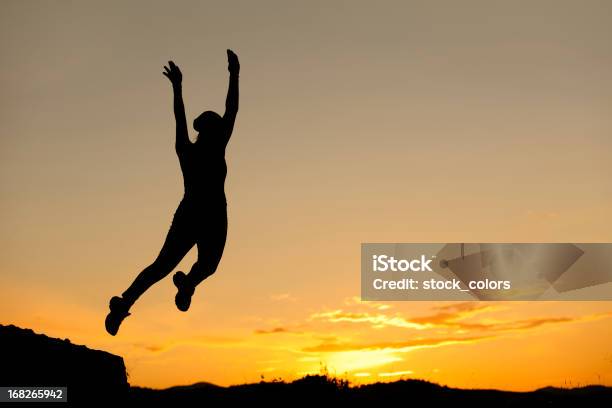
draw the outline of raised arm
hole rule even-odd
[[[237,56],[233,51],[228,49],[227,51],[228,61],[228,70],[230,74],[228,92],[226,100],[226,110],[223,119],[226,124],[227,134],[226,133],[227,142],[231,136],[238,110],[239,100],[239,76],[240,64]]]
[[[169,61],[169,66],[164,66],[164,70],[163,74],[171,81],[173,89],[174,99],[174,109],[176,124],[176,137],[175,146],[177,153],[180,153],[184,148],[190,144],[187,128],[186,115],[182,95],[182,74],[178,66],[175,65],[173,61]]]

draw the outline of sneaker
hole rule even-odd
[[[123,298],[116,296],[111,298],[109,305],[110,311],[106,318],[105,322],[105,326],[108,333],[114,336],[117,332],[123,320],[130,315],[129,311],[129,307]]]
[[[187,283],[187,276],[183,271],[179,271],[174,274],[173,278],[173,282],[178,289],[177,293],[175,297],[175,304],[179,310],[185,312],[190,308],[191,298],[195,291],[195,287],[192,286]]]

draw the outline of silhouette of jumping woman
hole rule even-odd
[[[191,299],[197,285],[216,271],[225,247],[227,232],[227,205],[224,188],[227,169],[225,158],[225,150],[232,133],[238,109],[238,84],[240,65],[236,54],[228,48],[227,53],[230,78],[226,103],[226,110],[223,117],[212,111],[204,112],[194,120],[193,127],[198,133],[196,141],[190,142],[182,94],[182,74],[178,66],[171,60],[162,73],[171,81],[174,97],[174,110],[176,121],[176,141],[175,146],[184,180],[184,196],[175,212],[171,226],[160,252],[154,262],[143,270],[121,297],[116,296],[111,298],[109,304],[110,311],[105,320],[106,330],[112,335],[116,334],[123,320],[130,315],[129,309],[141,295],[153,285],[168,275],[191,249],[196,244],[198,249],[198,258],[187,275],[180,270],[174,274],[173,281],[178,291],[174,300],[179,311],[186,311],[190,308]]]

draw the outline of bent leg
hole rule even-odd
[[[155,261],[141,272],[127,290],[123,293],[122,297],[131,305],[145,292],[153,285],[168,275],[178,264],[189,251],[194,246],[196,242],[193,232],[189,227],[189,221],[181,205],[180,204],[174,216],[173,221],[162,248]]]

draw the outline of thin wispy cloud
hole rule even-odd
[[[577,322],[611,317],[611,314],[603,314],[575,317],[562,316],[544,317],[538,317],[516,320],[490,319],[478,321],[474,319],[478,314],[500,310],[500,305],[482,304],[475,302],[466,302],[435,307],[435,313],[423,316],[407,317],[399,313],[389,314],[382,312],[351,312],[340,309],[312,314],[309,320],[321,320],[331,323],[348,322],[358,324],[368,324],[375,328],[393,327],[420,330],[439,328],[453,329],[460,333],[479,331],[490,332],[501,332],[527,330],[537,328],[545,325]]]
[[[471,343],[490,338],[490,336],[477,336],[475,337],[457,337],[435,338],[424,338],[395,342],[375,342],[371,343],[349,342],[324,342],[312,347],[307,347],[302,350],[305,352],[338,352],[372,350],[388,350],[398,352],[407,352],[417,349],[437,347],[454,344],[465,343]]]
[[[414,373],[412,370],[402,370],[404,371],[388,372],[382,372],[378,373],[378,376],[381,377],[394,377],[401,376],[410,375]]]
[[[298,334],[302,334],[303,332],[292,329],[285,327],[275,327],[271,329],[258,329],[254,330],[254,334],[278,334],[285,333]]]
[[[425,325],[413,322],[399,315],[392,316],[382,313],[356,312],[346,312],[340,309],[332,311],[311,314],[310,319],[317,320],[323,320],[334,323],[341,322],[363,323],[367,323],[376,328],[381,328],[390,326],[394,327],[407,328],[419,330],[426,328]]]
[[[417,317],[411,317],[410,320],[414,323],[422,325],[426,327],[438,327],[443,326],[448,327],[459,326],[463,328],[474,328],[476,329],[484,327],[479,323],[466,323],[462,321],[475,315],[495,309],[496,307],[489,304],[483,304],[476,302],[465,302],[448,305],[445,305],[436,307],[437,312],[429,315]]]

